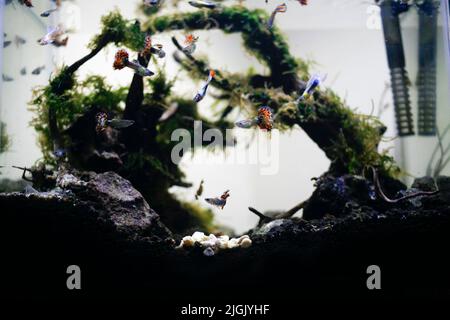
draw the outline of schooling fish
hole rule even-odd
[[[206,198],[205,201],[212,205],[216,206],[222,209],[223,209],[226,204],[227,200],[228,197],[230,196],[229,191],[230,190],[226,190],[220,197],[212,198]]]
[[[195,195],[195,199],[198,200],[198,199],[203,193],[203,186],[204,180],[202,179],[198,188]]]
[[[165,111],[163,113],[159,119],[159,122],[163,122],[169,119],[177,110],[179,106],[177,102],[175,102],[171,104],[169,108]]]
[[[257,125],[260,129],[269,131],[270,132],[273,128],[273,124],[274,120],[273,111],[270,107],[266,106],[263,106],[258,109],[258,115],[252,119],[248,119],[237,121],[235,124],[237,127],[246,129],[251,128]]]
[[[200,102],[205,96],[207,91],[207,89],[210,83],[215,76],[215,71],[210,69],[209,76],[206,82],[203,86],[198,92],[195,96],[193,100],[196,102]]]
[[[12,42],[10,41],[4,41],[3,44],[3,48],[5,48],[9,46]]]
[[[275,17],[278,12],[283,13],[287,11],[287,6],[284,2],[283,4],[277,6],[273,12],[272,13],[268,21],[267,26],[270,30],[272,28],[274,23]]]
[[[18,47],[25,44],[26,43],[26,39],[23,38],[17,35],[15,37],[15,43],[16,47]]]
[[[193,0],[187,2],[192,6],[197,8],[201,8],[214,9],[219,7],[220,5],[217,3],[206,0]]]
[[[183,48],[182,51],[187,54],[192,55],[196,49],[196,44],[194,44],[198,41],[198,37],[193,36],[192,34],[187,34],[184,42],[186,45],[187,46]]]
[[[163,46],[162,44],[157,44],[153,47],[152,47],[154,51],[158,56],[160,58],[164,58],[166,54],[164,50],[162,50]]]
[[[144,5],[149,7],[156,6],[160,5],[161,4],[163,0],[144,0],[143,3]]]
[[[3,81],[8,82],[14,81],[14,78],[13,78],[7,75],[3,74],[2,73],[2,77]]]
[[[34,69],[33,69],[31,73],[34,75],[38,75],[45,69],[45,65],[38,67]]]
[[[302,94],[298,99],[297,102],[300,101],[304,100],[307,96],[311,95],[314,90],[323,82],[325,81],[327,76],[326,74],[324,75],[315,74],[311,76],[311,77],[308,81],[305,89]]]
[[[53,155],[58,159],[60,160],[65,158],[67,154],[66,150],[62,148],[58,148],[53,151]]]
[[[58,27],[48,27],[47,30],[47,34],[42,38],[38,40],[39,44],[43,46],[45,45],[52,44],[62,33],[61,29]]]
[[[24,67],[20,70],[20,74],[22,75],[26,75],[27,74],[27,70],[26,67]]]
[[[27,6],[28,7],[33,7],[32,0],[19,0],[19,2],[23,5]]]
[[[41,17],[49,17],[52,13],[57,11],[59,9],[57,8],[53,9],[50,9],[45,11],[40,14]]]
[[[140,63],[136,60],[132,61],[129,61],[129,55],[127,51],[123,49],[119,49],[121,50],[117,51],[113,65],[114,70],[120,70],[126,67],[133,69],[135,73],[143,77],[148,76],[152,76],[154,73],[143,66],[139,64]]]
[[[116,119],[108,120],[108,117],[106,113],[102,112],[101,112],[96,115],[96,130],[97,132],[101,132],[105,130],[108,126],[118,129],[126,128],[134,124],[134,120]]]
[[[151,53],[152,44],[152,40],[150,35],[147,35],[145,38],[144,43],[144,47],[141,51],[141,55],[144,56],[145,56]]]

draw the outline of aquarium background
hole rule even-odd
[[[311,0],[308,6],[302,7],[295,1],[286,1],[289,11],[276,17],[276,24],[287,37],[292,55],[311,61],[312,71],[328,74],[324,86],[332,89],[360,113],[379,115],[388,129],[380,149],[388,149],[405,173],[403,180],[409,184],[413,178],[425,175],[432,154],[439,141],[435,137],[414,136],[398,138],[396,132],[392,97],[389,87],[390,78],[378,8],[369,1],[357,0]],[[29,124],[33,114],[28,109],[34,87],[46,85],[51,74],[61,66],[70,64],[89,51],[85,46],[100,29],[100,17],[117,8],[125,18],[146,18],[137,10],[141,1],[119,0],[86,0],[64,1],[60,12],[47,18],[39,18],[39,13],[53,6],[53,1],[35,1],[35,8],[30,10],[15,3],[1,7],[1,27],[12,44],[5,48],[0,48],[1,73],[13,77],[13,81],[1,83],[0,117],[9,138],[9,148],[0,155],[0,165],[32,166],[41,156],[34,130]],[[183,159],[182,168],[186,174],[186,180],[193,183],[194,187],[187,189],[177,187],[170,190],[181,199],[192,200],[200,180],[205,179],[205,196],[215,196],[227,189],[232,190],[226,209],[214,211],[218,223],[242,232],[254,226],[259,218],[245,213],[249,205],[264,210],[287,210],[310,196],[314,188],[311,178],[321,175],[329,167],[329,160],[299,127],[280,136],[278,173],[271,175],[261,175],[259,165],[227,163],[227,160],[244,151],[248,142],[252,145],[252,132],[236,129],[236,134],[240,143],[237,148],[227,150],[225,154],[200,151]],[[198,55],[207,55],[215,68],[242,73],[251,68],[262,72],[265,68],[243,48],[240,34],[225,35],[219,31],[199,31]],[[450,123],[448,51],[444,40],[449,34],[443,30],[443,17],[439,14],[437,57],[437,124],[441,134]],[[417,87],[415,83],[418,67],[418,14],[413,8],[401,17],[402,31],[408,75],[411,81],[410,92],[415,122],[417,118]],[[92,74],[103,75],[112,86],[129,85],[133,76],[132,72],[116,72],[111,68],[116,48],[111,45],[88,63],[77,73],[80,79]],[[175,48],[170,40],[172,34],[156,35],[153,41],[162,43],[167,54],[166,58],[159,61],[159,66],[165,69],[170,78],[177,77],[174,90],[180,95],[192,97],[202,83],[191,80],[172,59]],[[45,34],[47,25],[56,25],[61,23],[71,31],[67,48],[40,47],[36,40]],[[261,8],[270,13],[280,1],[253,0],[240,2],[249,8]],[[207,97],[200,105],[200,111],[205,115],[214,117],[213,98]],[[20,179],[21,172],[10,168],[1,168],[1,179]],[[178,4],[179,11],[195,11],[184,0]],[[13,40],[17,34],[26,39],[26,44],[17,47]],[[445,150],[450,144],[450,131],[441,141]],[[32,69],[45,65],[45,69],[38,75],[31,75]],[[25,66],[28,74],[22,76],[20,71]],[[441,174],[450,174],[450,165]],[[173,34],[181,36],[182,32],[174,30]],[[236,119],[241,115],[233,114]]]

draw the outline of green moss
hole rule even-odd
[[[146,34],[141,31],[139,23],[135,21],[124,19],[119,11],[115,10],[102,18],[102,32],[92,39],[89,45],[89,48],[93,49],[106,43],[114,43],[117,47],[122,45],[134,51],[140,51],[143,47]]]
[[[4,122],[0,122],[0,154],[5,152],[9,149],[10,145],[10,140],[6,130],[6,125]]]
[[[31,124],[38,133],[38,142],[43,152],[45,161],[52,163],[51,153],[53,152],[53,137],[51,137],[48,120],[49,118],[49,110],[52,109],[55,113],[58,127],[62,132],[69,127],[77,118],[90,108],[95,106],[101,110],[110,111],[119,111],[120,104],[125,98],[127,88],[114,89],[110,86],[106,84],[105,79],[99,76],[91,76],[82,82],[77,81],[75,77],[67,75],[66,68],[63,68],[55,78],[51,80],[49,85],[45,87],[41,87],[34,90],[30,109],[34,114]],[[65,91],[60,89],[65,87]]]

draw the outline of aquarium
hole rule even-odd
[[[229,306],[229,316],[264,315],[279,301],[275,291],[296,286],[300,297],[330,298],[337,294],[358,299],[449,298],[450,279],[438,272],[449,266],[442,256],[450,222],[450,30],[448,1],[428,0],[222,0],[12,0],[0,2],[1,39],[0,58],[0,201],[11,242],[7,257],[16,262],[8,271],[18,275],[32,258],[46,261],[35,270],[43,275],[31,281],[17,276],[8,280],[12,298],[64,297],[70,300],[74,292],[87,300],[131,291],[141,298],[150,298],[154,292],[176,292],[190,290],[196,298],[206,298],[211,290],[221,289],[214,304],[233,291],[242,305],[268,298],[264,305]],[[203,315],[218,317],[218,309],[207,309],[207,303],[191,306],[196,299],[183,296],[185,304],[172,312],[174,316]],[[278,274],[280,278],[262,283],[270,274]],[[408,263],[408,271],[399,271]],[[241,289],[248,288],[249,298]]]

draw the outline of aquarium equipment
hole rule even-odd
[[[382,0],[377,2],[381,9],[381,14],[385,43],[391,79],[391,86],[394,100],[397,129],[399,136],[408,136],[414,134],[414,126],[409,93],[409,81],[406,69],[405,57],[402,39],[400,24],[399,15],[409,9],[409,2],[393,0]]]
[[[418,133],[425,136],[436,135],[436,56],[437,34],[437,18],[439,2],[435,0],[426,0],[417,4],[419,17],[419,68],[417,80],[418,94]]]

